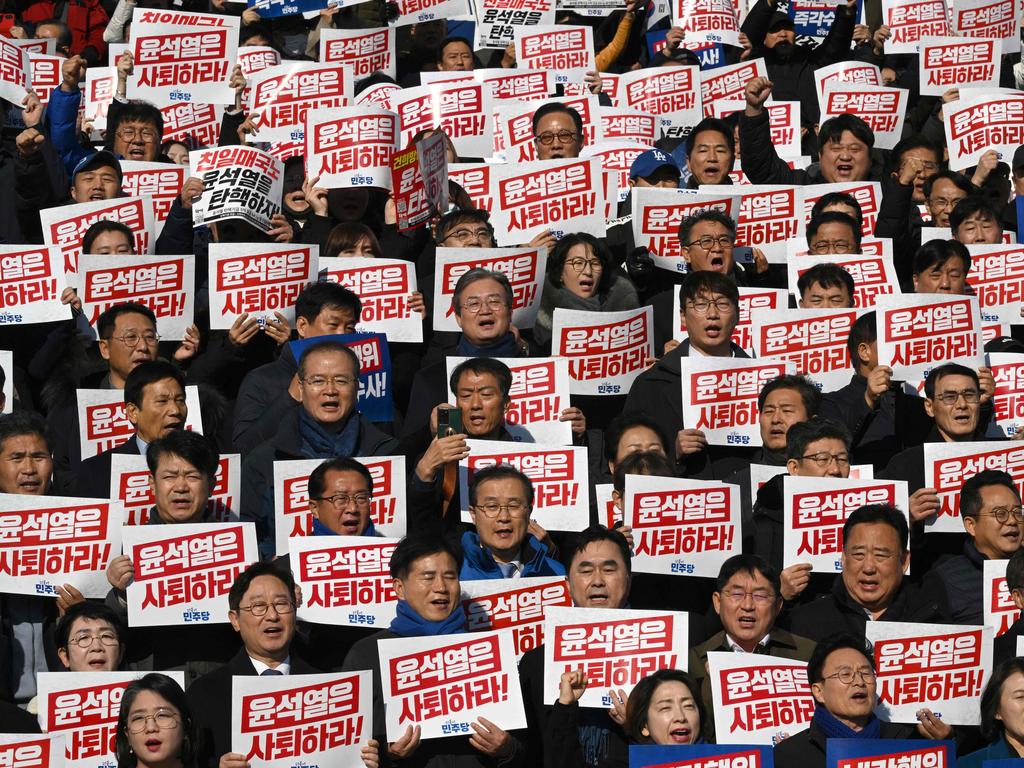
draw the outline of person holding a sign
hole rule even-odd
[[[190,706],[184,692],[176,681],[164,674],[150,673],[125,687],[120,704],[115,740],[118,768],[194,768],[196,764],[196,729]]]
[[[308,485],[311,512],[313,516],[312,535],[378,536],[370,516],[373,485],[373,478],[364,464],[348,457],[335,457],[318,466],[309,476]]]
[[[806,229],[806,236],[809,253],[817,255],[842,254],[856,254],[861,252],[861,232],[855,220],[841,212],[824,212],[808,221]]]
[[[961,768],[983,768],[989,764],[1008,765],[1011,759],[1024,757],[1024,708],[1021,703],[1024,699],[1024,661],[1020,658],[1009,658],[998,664],[993,671],[981,699],[982,733],[990,742],[986,747],[959,759],[956,764]],[[988,761],[1001,761],[994,764]]]
[[[855,285],[853,278],[847,270],[837,265],[825,263],[815,265],[801,275],[798,281],[797,290],[799,297],[798,304],[799,308],[852,308]]]
[[[1024,610],[1024,548],[1017,551],[1009,560],[1006,570],[1006,587],[1017,610]],[[1002,634],[995,637],[993,645],[993,664],[997,665],[1006,659],[1016,657],[1018,639],[1024,635],[1024,614],[1019,618]]]
[[[690,272],[706,271],[715,272],[731,278],[737,286],[762,285],[769,279],[769,265],[765,256],[759,249],[754,249],[754,267],[737,265],[733,254],[736,238],[736,222],[717,209],[706,209],[687,217],[680,223],[679,234],[681,252]]]

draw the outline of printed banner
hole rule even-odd
[[[754,351],[758,358],[772,357],[792,361],[798,374],[806,374],[826,392],[838,389],[847,384],[853,372],[847,346],[850,330],[861,311],[853,309],[786,309],[771,311],[754,308],[750,313]]]
[[[120,502],[124,511],[124,525],[144,525],[148,522],[150,511],[156,504],[151,483],[151,476],[144,455],[111,454],[111,500]],[[219,522],[237,522],[239,517],[239,503],[241,479],[241,456],[237,454],[227,454],[220,457],[208,503],[209,517]]]
[[[155,240],[152,202],[146,197],[121,197],[108,200],[92,201],[44,209],[39,212],[45,244],[59,247],[63,260],[65,272],[76,272],[84,234],[95,223],[102,220],[122,223],[132,231],[135,237],[134,250],[137,255],[151,253]]]
[[[296,582],[303,596],[303,602],[298,611],[299,620],[329,625],[386,628],[395,617],[398,600],[389,571],[392,553],[399,539],[368,536],[312,536],[306,534],[290,537],[288,549]]]
[[[101,389],[78,389],[77,394],[77,414],[80,436],[81,457],[85,459],[99,454],[124,443],[134,435],[135,427],[127,420],[123,390]],[[202,433],[201,412],[197,386],[185,386],[187,414],[184,428]]]
[[[1019,146],[1024,143],[1024,94],[1012,95],[998,93],[964,98],[946,105],[942,112],[946,143],[949,153],[949,169],[961,171],[976,165],[986,151],[995,150],[1001,160],[1008,161]]]
[[[122,529],[124,551],[133,564],[133,579],[127,587],[128,621],[130,627],[179,626],[228,622],[228,593],[237,576],[249,565],[259,559],[254,522],[216,523],[128,526]]]
[[[515,652],[519,659],[527,651],[540,647],[544,641],[544,613],[548,606],[570,607],[572,603],[566,579],[562,577],[534,577],[511,582],[506,579],[494,579],[466,581],[461,582],[462,598],[462,609],[465,614],[467,632],[482,632],[496,630],[511,630]]]
[[[882,0],[881,4],[883,23],[890,27],[891,37],[883,43],[885,55],[908,54],[918,53],[925,38],[947,36],[951,34],[946,4],[944,0]],[[922,77],[921,86],[923,92],[926,81]]]
[[[605,141],[619,140],[632,142],[644,146],[653,146],[661,137],[661,119],[657,116],[622,107],[614,107],[600,106],[597,111],[601,126],[601,132]]]
[[[337,29],[330,26],[320,30],[319,60],[324,63],[342,63],[350,66],[353,79],[361,80],[376,72],[382,72],[392,78],[396,77],[395,29],[391,27],[377,27],[366,29]]]
[[[1024,246],[1012,245],[988,245],[972,244],[967,246],[970,256],[970,268],[965,277],[978,302],[983,323],[1017,324],[1021,322],[1024,294]]]
[[[703,118],[700,76],[701,72],[697,66],[672,66],[649,69],[642,69],[623,74],[620,79],[619,107],[659,116],[672,125],[682,127],[693,127]],[[676,2],[692,2],[696,0],[676,0]]]
[[[352,100],[353,76],[349,65],[334,62],[324,63],[290,62],[262,70],[250,79],[249,115],[254,119],[259,132],[255,135],[259,141],[302,141],[307,111],[311,109],[331,109],[348,106]]]
[[[1024,494],[1024,447],[1015,441],[1006,442],[983,441],[960,443],[924,443],[924,473],[925,487],[935,488],[939,498],[940,506],[936,517],[925,522],[929,532],[954,533],[964,533],[959,511],[960,491],[964,482],[983,470],[1001,470],[1011,475],[1018,488],[1018,495]]]
[[[900,622],[870,622],[866,625],[866,638],[874,647],[878,703],[875,712],[885,722],[917,723],[917,710],[927,707],[940,714],[947,725],[980,725],[980,697],[992,666],[992,628],[986,627]]]
[[[611,706],[611,689],[624,689],[628,695],[639,680],[661,669],[679,669],[685,665],[689,647],[687,614],[682,612],[568,607],[547,607],[545,611],[544,634],[544,691],[558,691],[561,674],[568,671],[581,670],[587,674],[588,686],[578,703],[585,708],[607,708]]]
[[[423,317],[409,307],[409,297],[418,289],[414,263],[405,260],[356,257],[332,257],[318,259],[320,279],[341,284],[358,295],[362,304],[362,311],[358,325],[360,331],[382,333],[387,335],[389,342],[421,342],[423,338]]]
[[[934,768],[947,768],[956,764],[956,743],[952,741],[935,741],[884,739],[874,740],[840,739],[829,738],[826,744],[826,768],[872,768],[876,766],[926,766]]]
[[[740,494],[737,486],[719,482],[631,475],[626,475],[624,505],[624,524],[632,527],[635,542],[632,566],[635,572],[716,578],[724,562],[741,551],[740,508]]]
[[[1007,559],[991,560],[986,559],[983,563],[983,624],[993,630],[993,638],[1002,635],[1021,617],[1021,609],[1015,604],[1006,579],[1006,571],[1008,563]]]
[[[412,88],[407,88],[394,98],[394,111],[398,114],[401,127],[400,143],[408,144],[415,134],[425,129],[440,128],[448,134],[458,154],[469,156],[483,156],[489,154],[494,144],[491,97],[489,88],[471,79],[452,82],[443,82]]]
[[[362,106],[327,109],[309,109],[305,115],[305,149],[307,176],[311,178],[319,176],[318,186],[329,188],[344,188],[366,186],[390,188],[391,157],[397,146],[398,132],[398,115],[383,109]]]
[[[455,163],[448,165],[449,179],[459,184],[467,194],[475,208],[490,212],[493,206],[491,175],[491,171],[494,165],[486,163]]]
[[[737,10],[732,0],[673,0],[671,7],[672,22],[673,26],[682,28],[685,40],[689,42],[703,42],[718,43],[733,46],[740,46]]]
[[[18,735],[0,734],[0,765],[9,766],[13,768],[64,768],[66,763],[65,758],[65,739],[62,733],[34,735]]]
[[[276,320],[275,312],[280,312],[293,326],[295,321],[294,309],[297,297],[308,284],[318,280],[318,246],[295,244],[211,243],[209,248],[208,283],[209,287],[210,323],[212,329],[228,330],[242,312],[257,316],[261,326]]]
[[[829,255],[816,255],[794,256],[788,260],[788,277],[790,289],[795,297],[799,300],[798,279],[813,267],[823,264],[835,264],[849,273],[853,278],[855,286],[853,298],[855,308],[872,309],[875,305],[877,297],[883,295],[900,294],[901,292],[892,259],[881,256],[847,255],[827,254]]]
[[[978,87],[995,88],[999,85],[1001,49],[998,41],[973,38],[927,37],[920,40],[919,77],[921,96],[939,96],[951,89],[969,85]]]
[[[526,728],[526,722],[511,631],[490,632],[378,640],[378,649],[383,695],[390,705],[386,707],[386,730],[388,740],[396,740],[411,726],[420,725],[423,740],[473,734],[470,724],[482,716],[504,730]]]
[[[485,440],[467,439],[466,443],[471,454],[459,463],[459,477],[463,522],[472,521],[469,511],[469,485],[474,473],[480,469],[499,464],[508,464],[523,472],[532,480],[534,489],[534,502],[530,517],[547,530],[582,531],[589,523],[589,480],[586,448],[581,447],[515,443]]]
[[[64,259],[56,246],[0,245],[0,274],[3,278],[0,284],[0,326],[50,322],[68,319],[70,315],[69,308],[61,303],[60,298],[66,279]]]
[[[202,178],[204,189],[202,196],[192,204],[193,221],[196,226],[238,217],[264,233],[272,228],[271,218],[281,211],[283,176],[283,163],[271,155],[253,147],[234,145],[190,152],[190,176]]]
[[[996,388],[993,400],[993,418],[1008,437],[1013,437],[1024,424],[1024,356],[1011,353],[991,353],[987,355],[989,366],[992,370]]]
[[[648,363],[654,356],[653,327],[653,307],[647,306],[638,309],[618,312],[593,312],[555,308],[552,324],[552,355],[569,358],[570,392],[574,395],[626,395],[635,378],[648,367]]]
[[[635,246],[646,248],[656,266],[671,272],[682,273],[687,272],[687,263],[682,255],[679,234],[679,227],[682,221],[689,216],[705,210],[718,210],[735,221],[740,205],[737,188],[731,188],[727,194],[676,189],[646,188],[635,187],[631,191],[633,212],[632,219],[632,232]]]
[[[1020,50],[1021,14],[1017,0],[951,0],[951,24],[952,34],[967,37],[1002,40],[1002,54],[1011,54]]]
[[[901,138],[910,92],[905,89],[871,85],[864,83],[827,83],[821,103],[821,121],[823,122],[840,114],[853,114],[864,120],[873,131],[875,138],[874,146],[880,149],[893,149]]]
[[[130,99],[140,99],[161,106],[182,102],[233,104],[235,95],[229,84],[231,71],[237,58],[240,18],[224,16],[229,26],[183,26],[172,23],[141,23],[132,21],[130,47],[134,67],[127,83],[127,94]]]
[[[554,26],[555,18],[554,0],[484,0],[476,9],[477,34],[475,48],[480,49],[502,49],[514,44],[515,29],[520,28],[535,27],[539,25]]]
[[[347,347],[356,353],[360,363],[359,376],[359,389],[357,403],[360,414],[370,421],[377,422],[391,422],[394,418],[392,368],[387,338],[383,333],[356,333],[354,334],[340,334],[302,339],[289,342],[295,359],[299,361],[305,348],[317,342],[327,340],[334,341]]]
[[[496,158],[504,158],[508,163],[520,163],[537,160],[536,143],[533,136],[532,117],[542,105],[560,100],[552,98],[529,101],[514,99],[500,100],[494,104],[492,112],[495,123],[493,153]],[[576,110],[580,116],[583,128],[584,146],[591,145],[601,140],[601,123],[597,116],[598,98],[588,93],[584,96],[562,97],[561,103]]]
[[[934,365],[957,362],[975,369],[985,364],[980,326],[981,322],[977,298],[968,296],[951,296],[944,294],[915,294],[895,296],[879,296],[876,300],[878,335],[878,358],[881,363],[892,367],[894,379],[924,379]]]
[[[164,124],[163,141],[190,139],[196,146],[205,147],[217,146],[219,139],[221,122],[224,108],[220,105],[189,103],[182,103],[161,108]]]
[[[275,676],[233,676],[231,684],[232,718],[232,751],[244,755],[246,762],[256,768],[291,768],[299,763],[336,766],[357,766],[361,763],[360,752],[373,733],[372,712],[373,687],[371,671],[364,670],[343,673]]]
[[[827,36],[834,22],[837,5],[829,0],[791,0],[788,9],[788,14],[793,21],[796,35],[821,39]],[[858,19],[860,16],[859,11],[862,3],[858,1]]]
[[[773,749],[766,746],[693,744],[664,746],[630,744],[629,749],[629,765],[633,768],[720,768],[774,768]]]

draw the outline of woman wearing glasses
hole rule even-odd
[[[190,707],[182,689],[173,679],[161,673],[150,673],[128,685],[122,697],[115,741],[118,768],[191,768],[195,766],[196,731]]]

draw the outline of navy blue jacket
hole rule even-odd
[[[460,580],[465,581],[503,578],[501,570],[489,552],[482,544],[476,532],[467,531],[462,537],[461,542],[464,552],[464,558],[460,574]],[[533,536],[528,534],[523,546],[524,552],[534,553],[528,560],[524,559],[522,576],[526,577],[537,576],[565,576],[564,566],[556,560],[547,556],[546,550]]]

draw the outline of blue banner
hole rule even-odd
[[[956,742],[909,739],[828,739],[826,747],[826,768],[857,768],[863,758],[875,758],[885,760],[886,764],[905,764],[899,760],[905,760],[906,765],[940,765],[944,768],[956,768]],[[928,754],[940,754],[945,752],[938,762],[925,759]]]
[[[699,60],[701,70],[712,69],[723,66],[727,63],[725,56],[725,46],[720,43],[709,43],[683,43],[682,45],[695,53]],[[648,57],[652,58],[667,45],[666,41],[667,29],[649,31],[645,35]]]
[[[329,5],[328,0],[248,0],[246,5],[250,8],[255,8],[263,19],[296,15],[325,9]]]
[[[1017,244],[1024,243],[1024,196],[1019,195],[1015,198],[1017,229]]]
[[[629,750],[629,768],[685,768],[689,766],[706,765],[706,758],[715,758],[714,764],[716,768],[774,768],[772,747],[765,745],[723,745],[696,744],[667,746],[657,745],[630,745]]]
[[[358,409],[363,416],[373,422],[393,422],[392,369],[386,334],[377,333],[357,333],[314,337],[289,342],[293,356],[297,362],[305,349],[314,343],[322,341],[334,341],[353,350],[361,360],[359,380]]]
[[[795,34],[798,38],[807,37],[822,39],[827,36],[835,17],[837,4],[836,0],[790,0],[787,13],[793,21]],[[863,0],[858,0],[856,19],[861,18]]]

